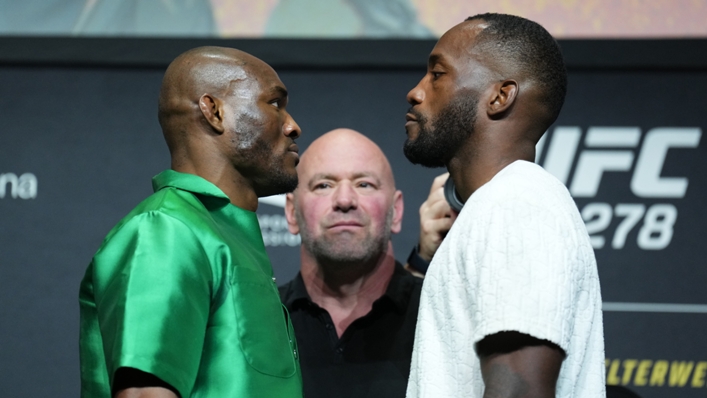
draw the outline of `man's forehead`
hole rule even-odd
[[[349,176],[362,174],[371,175],[380,174],[386,167],[387,163],[383,155],[370,149],[354,145],[349,146],[330,146],[322,148],[309,148],[317,151],[308,150],[304,153],[301,164],[308,172],[308,174],[317,175],[325,174],[333,176],[336,175],[345,175]]]
[[[274,71],[270,68],[266,69],[253,69],[246,66],[239,69],[234,69],[233,73],[229,76],[228,85],[228,93],[237,94],[243,90],[247,90],[256,95],[273,96],[287,96],[287,90],[285,86]]]
[[[489,27],[490,25],[489,23],[481,19],[473,19],[475,20],[465,21],[457,25],[456,28],[459,28],[460,30],[468,32],[470,34],[478,35],[482,31]]]
[[[260,81],[279,80],[277,74],[272,67],[260,59],[250,54],[235,49],[225,48],[221,52],[202,54],[202,62],[213,65],[212,67],[216,68],[227,69],[231,78],[235,80],[246,80],[251,79]]]
[[[435,61],[448,60],[469,52],[473,50],[477,35],[490,26],[487,22],[482,20],[473,20],[471,21],[465,21],[455,26],[442,35],[432,52],[429,61],[431,62]]]
[[[340,179],[352,179],[364,177],[371,177],[381,180],[393,176],[388,161],[379,149],[373,145],[366,145],[362,142],[338,141],[331,140],[323,145],[315,145],[311,147],[304,153],[299,166],[303,178],[311,180],[319,178]]]
[[[443,67],[458,73],[460,78],[469,77],[468,73],[478,74],[485,70],[488,72],[490,67],[492,70],[496,64],[496,60],[488,55],[488,48],[483,43],[484,39],[479,40],[477,36],[491,25],[482,20],[473,20],[464,22],[451,29],[442,36],[431,53],[428,62],[428,68],[432,69],[435,64],[439,64]]]
[[[286,88],[276,72],[267,64],[263,63],[260,68],[253,68],[251,75],[254,81],[258,83],[264,93],[273,94],[286,94],[287,92]]]

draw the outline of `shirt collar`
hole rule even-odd
[[[230,204],[230,198],[214,184],[199,176],[193,174],[183,173],[172,170],[165,170],[152,179],[153,190],[156,192],[167,187],[172,187],[204,196],[206,196],[220,200],[224,200]]]
[[[418,278],[406,270],[404,268],[402,264],[396,261],[394,273],[383,297],[388,297],[395,305],[398,310],[403,312],[407,309],[411,294]]]
[[[308,293],[304,284],[303,279],[300,272],[298,272],[294,279],[281,287],[280,287],[282,299],[283,302],[288,309],[292,309],[295,302],[302,300],[306,302],[311,302],[311,299]]]
[[[402,265],[396,260],[395,269],[384,295],[373,303],[374,305],[384,299],[389,300],[394,304],[397,310],[402,311],[406,310],[410,299],[410,295],[415,284],[415,276],[406,271]],[[296,277],[290,282],[281,288],[281,293],[284,304],[291,311],[298,302],[307,303],[312,303],[311,298],[306,289],[301,273],[298,273]]]

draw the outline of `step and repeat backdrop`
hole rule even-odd
[[[611,70],[571,69],[569,93],[563,112],[538,146],[538,162],[568,186],[583,217],[596,251],[604,301],[607,384],[624,385],[647,398],[707,397],[707,173],[707,98],[707,72],[703,70]],[[138,68],[0,65],[0,353],[0,387],[5,397],[78,396],[78,285],[91,258],[110,228],[151,192],[151,177],[170,166],[168,152],[157,123],[155,104],[164,67]],[[325,132],[338,127],[355,128],[379,144],[391,161],[398,188],[404,192],[405,210],[403,231],[394,237],[395,257],[404,262],[418,235],[418,208],[425,199],[433,178],[444,171],[411,166],[403,156],[405,95],[423,75],[425,59],[421,57],[419,69],[278,69],[291,95],[289,110],[302,128],[301,149]],[[279,197],[263,200],[257,212],[278,282],[285,283],[298,272],[300,237],[288,234]]]

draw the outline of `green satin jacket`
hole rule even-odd
[[[80,349],[82,398],[110,397],[110,385],[113,374],[119,367],[132,367],[157,376],[178,390],[182,398],[191,397],[302,397],[301,376],[295,337],[287,311],[281,304],[269,260],[266,254],[256,214],[234,206],[219,188],[198,176],[168,170],[153,178],[154,194],[141,203],[110,232],[88,267],[80,288]]]

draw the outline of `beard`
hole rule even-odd
[[[358,266],[367,264],[378,259],[387,249],[392,234],[391,229],[394,210],[392,204],[386,215],[386,220],[377,231],[367,231],[362,240],[355,235],[347,232],[340,233],[333,236],[323,235],[319,237],[313,237],[304,221],[305,219],[300,210],[297,206],[296,211],[301,237],[302,246],[321,264],[334,264]]]
[[[290,173],[286,172],[288,168],[285,157],[287,153],[276,155],[272,154],[272,149],[260,139],[253,148],[252,154],[256,159],[267,160],[263,166],[263,175],[257,180],[261,188],[258,192],[258,196],[266,196],[275,195],[292,192],[297,188],[298,179],[297,178],[297,171]]]
[[[409,137],[405,142],[403,150],[406,157],[413,163],[432,168],[446,166],[455,154],[458,149],[462,147],[465,140],[473,133],[476,120],[476,112],[479,98],[468,93],[462,92],[455,97],[450,103],[441,110],[435,119],[431,120],[411,108],[407,111],[416,117],[419,130],[418,137],[412,141]]]
[[[238,119],[237,129],[239,137],[233,143],[237,149],[238,155],[243,163],[247,166],[246,171],[251,177],[256,189],[256,194],[260,197],[292,192],[298,186],[298,177],[295,169],[288,167],[286,159],[287,151],[279,154],[274,152],[275,148],[263,138],[263,123],[258,123],[256,119],[246,115],[241,115]]]

